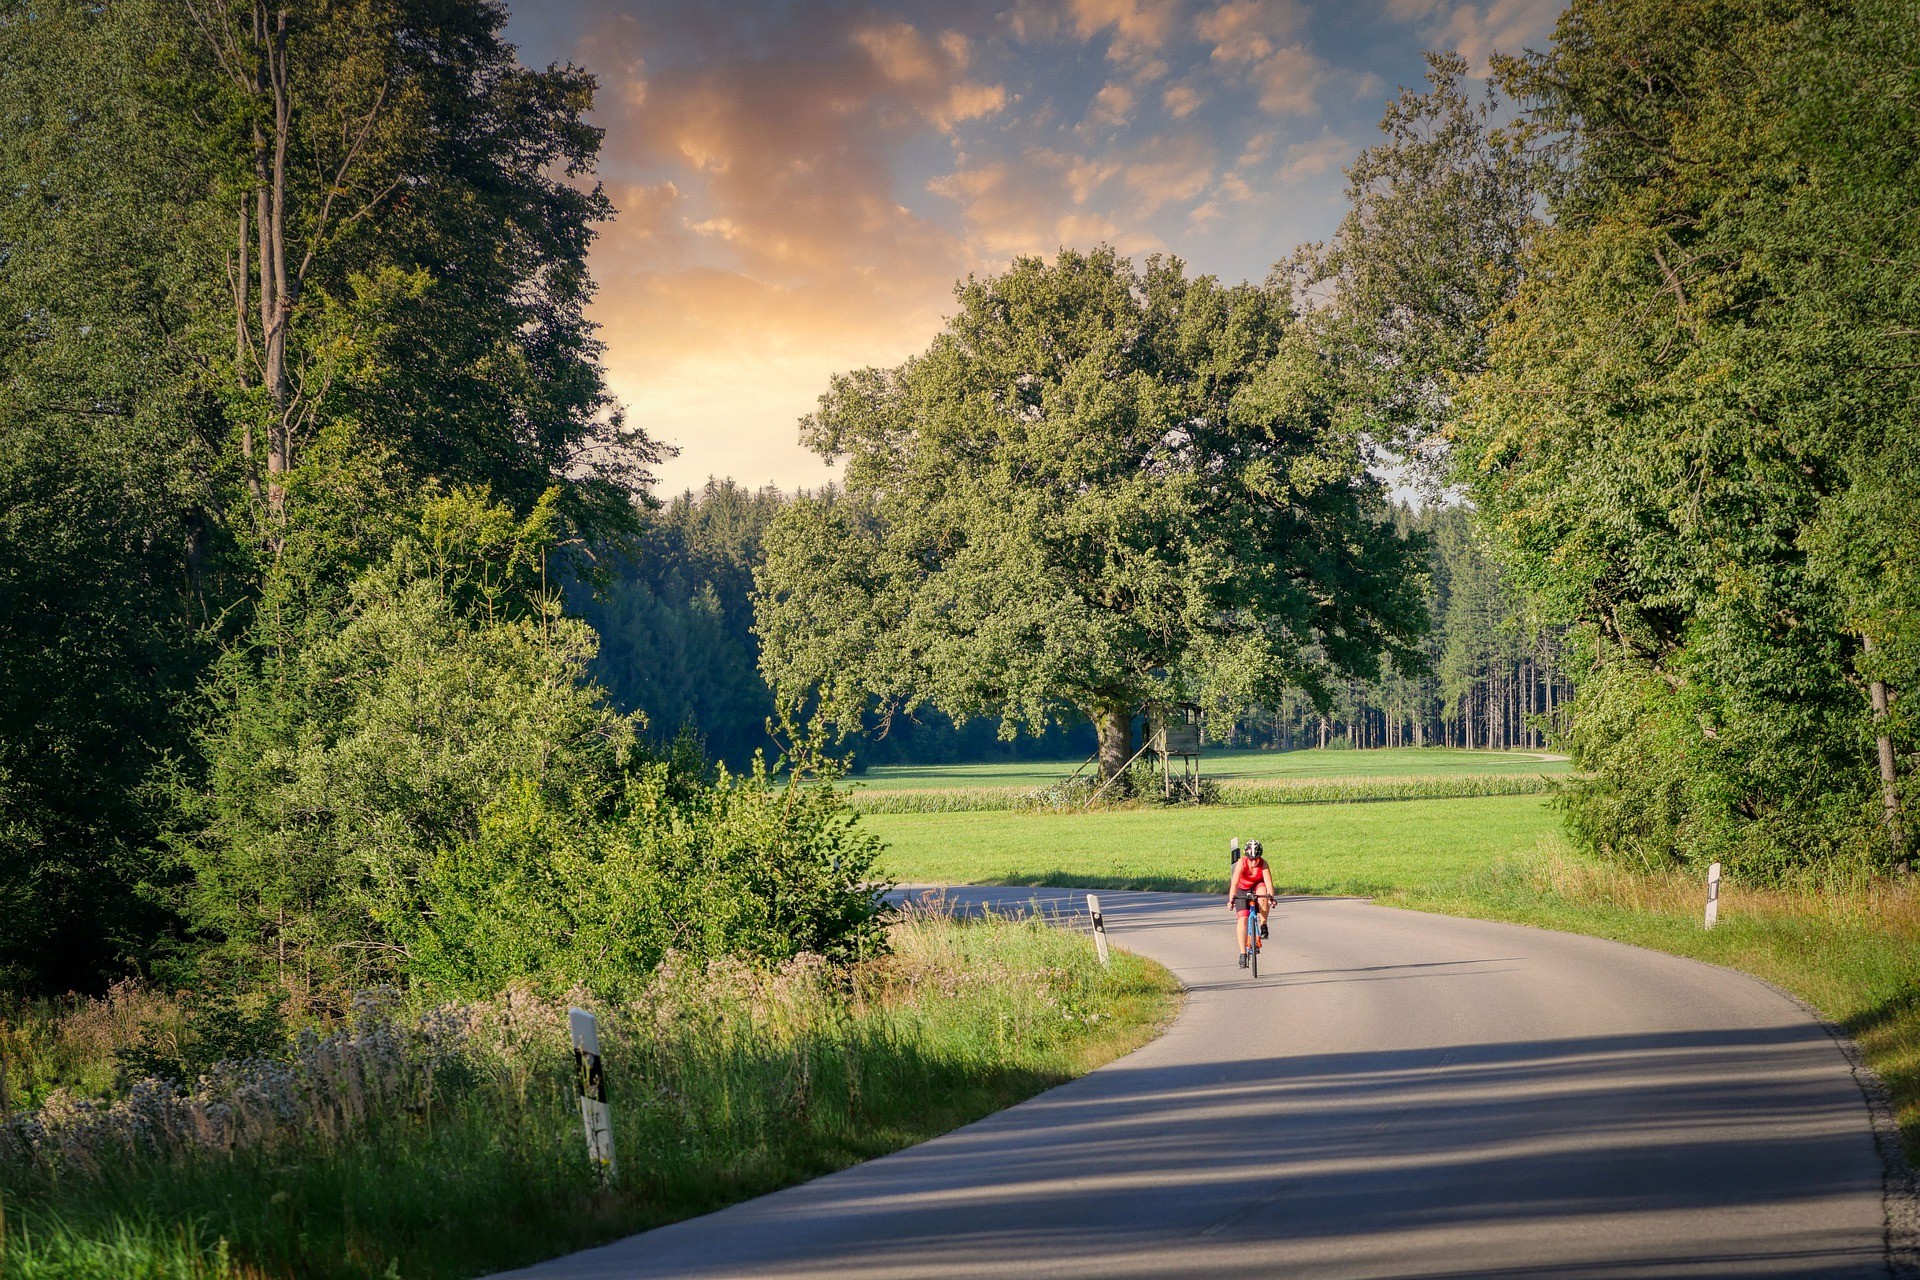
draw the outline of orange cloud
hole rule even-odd
[[[935,330],[953,280],[975,265],[978,257],[953,231],[906,208],[894,195],[895,153],[918,136],[940,136],[1004,109],[1006,88],[970,74],[972,43],[960,32],[850,16],[837,27],[797,24],[786,41],[728,45],[724,29],[695,30],[713,47],[677,61],[654,50],[669,34],[613,12],[582,43],[605,79],[612,67],[635,79],[611,83],[600,99],[610,194],[621,213],[594,247],[593,266],[601,287],[592,310],[606,343],[609,381],[634,421],[670,443],[696,446],[660,469],[667,485],[698,483],[707,468],[792,485],[824,479],[824,467],[798,447],[794,426],[835,369],[904,358]]]
[[[1171,118],[1177,120],[1183,119],[1199,108],[1206,98],[1196,86],[1185,83],[1169,85],[1162,95],[1163,107]]]
[[[602,171],[620,217],[603,229],[592,256],[610,385],[636,423],[684,452],[660,468],[665,488],[698,483],[710,472],[790,486],[826,479],[826,467],[798,446],[795,426],[836,371],[896,362],[924,348],[951,307],[953,282],[969,273],[997,270],[1012,256],[1109,242],[1131,255],[1172,247],[1192,256],[1196,234],[1237,240],[1253,257],[1233,273],[1255,275],[1288,249],[1276,191],[1295,180],[1311,186],[1336,163],[1337,140],[1291,138],[1281,117],[1318,114],[1326,86],[1344,77],[1304,46],[1307,13],[1300,0],[921,0],[732,7],[688,0],[523,0],[514,19],[568,32],[574,56],[601,77],[595,120],[606,128]]]
[[[1256,89],[1260,109],[1270,114],[1312,115],[1318,110],[1315,96],[1319,88],[1333,77],[1333,69],[1296,40],[1284,44],[1305,25],[1306,11],[1296,0],[1230,0],[1198,16],[1194,25],[1196,34],[1212,46],[1211,58],[1220,64],[1240,68]]]
[[[1272,114],[1312,115],[1318,111],[1316,95],[1320,87],[1334,77],[1330,67],[1303,46],[1296,44],[1277,49],[1254,66],[1251,73],[1258,90],[1258,101],[1262,110]]]
[[[1099,162],[1046,148],[1035,147],[1024,150],[1017,160],[973,163],[929,183],[929,190],[958,204],[968,241],[985,260],[1004,260],[1018,254],[1050,253],[1064,245],[1088,246],[1103,241],[1130,249],[1158,247],[1158,239],[1126,228],[1105,211],[1091,207],[1092,197],[1116,177],[1125,178],[1123,165]]]
[[[1167,136],[1153,139],[1131,153],[1121,172],[1122,183],[1135,197],[1129,211],[1134,218],[1146,218],[1168,205],[1189,202],[1200,196],[1212,182],[1214,165],[1211,148],[1197,138]]]
[[[1195,21],[1196,34],[1213,46],[1212,55],[1216,60],[1231,63],[1255,63],[1272,55],[1278,43],[1296,34],[1306,22],[1306,10],[1295,0],[1230,0],[1215,9],[1202,13]]]
[[[1127,86],[1118,82],[1105,85],[1095,97],[1093,105],[1083,123],[1088,129],[1113,128],[1125,125],[1131,117],[1135,104],[1135,93]]]
[[[1102,34],[1109,35],[1108,58],[1119,62],[1145,61],[1163,46],[1177,25],[1179,6],[1176,0],[1068,0],[1074,29],[1084,41]]]
[[[1429,43],[1459,52],[1468,62],[1473,75],[1481,77],[1488,75],[1490,55],[1495,52],[1517,53],[1546,39],[1564,6],[1564,0],[1493,0],[1489,3],[1453,3],[1448,0],[1389,0],[1389,12],[1399,20],[1418,24]]]

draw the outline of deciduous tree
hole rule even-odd
[[[1143,271],[1108,250],[1017,261],[1005,274],[962,284],[956,313],[925,353],[896,368],[837,376],[802,434],[825,457],[845,461],[845,488],[792,502],[770,526],[757,606],[763,669],[789,706],[814,696],[827,717],[851,729],[873,705],[883,718],[928,703],[953,716],[998,715],[1006,734],[1082,714],[1098,726],[1101,769],[1110,777],[1132,755],[1131,718],[1143,701],[1187,692],[1225,709],[1301,687],[1323,697],[1336,679],[1376,673],[1383,655],[1407,656],[1425,624],[1418,545],[1395,536],[1357,434],[1337,419],[1320,353],[1302,341],[1278,289],[1188,276],[1179,260],[1150,257]]]

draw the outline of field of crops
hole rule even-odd
[[[1410,748],[1367,750],[1318,749],[1283,752],[1241,748],[1206,750],[1201,761],[1202,773],[1223,783],[1370,778],[1408,779],[1501,774],[1560,775],[1570,767],[1563,756],[1530,752],[1473,751],[1450,748]],[[1011,787],[1036,788],[1056,783],[1071,775],[1082,763],[1081,759],[931,766],[884,766],[872,768],[855,779],[866,791]]]
[[[1438,749],[1261,751],[1245,750],[1209,752],[1201,763],[1211,802],[1232,807],[1535,795],[1551,792],[1569,769],[1565,758],[1537,753]],[[1068,784],[1080,762],[1020,762],[1016,763],[876,768],[856,780],[855,803],[868,814],[944,813],[1005,811],[1070,812],[1091,806],[1094,776],[1089,768]],[[1149,802],[1160,786],[1150,765],[1137,764],[1129,778]],[[1110,791],[1100,798],[1103,804],[1124,796],[1124,791]]]

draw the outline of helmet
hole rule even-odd
[[[1263,856],[1263,848],[1260,841],[1256,840],[1249,840],[1244,847],[1245,856],[1252,857],[1259,857]]]

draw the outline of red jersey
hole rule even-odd
[[[1250,891],[1260,886],[1263,876],[1267,869],[1267,864],[1262,859],[1256,867],[1253,859],[1243,858],[1235,865],[1233,880],[1233,891],[1237,893]]]

